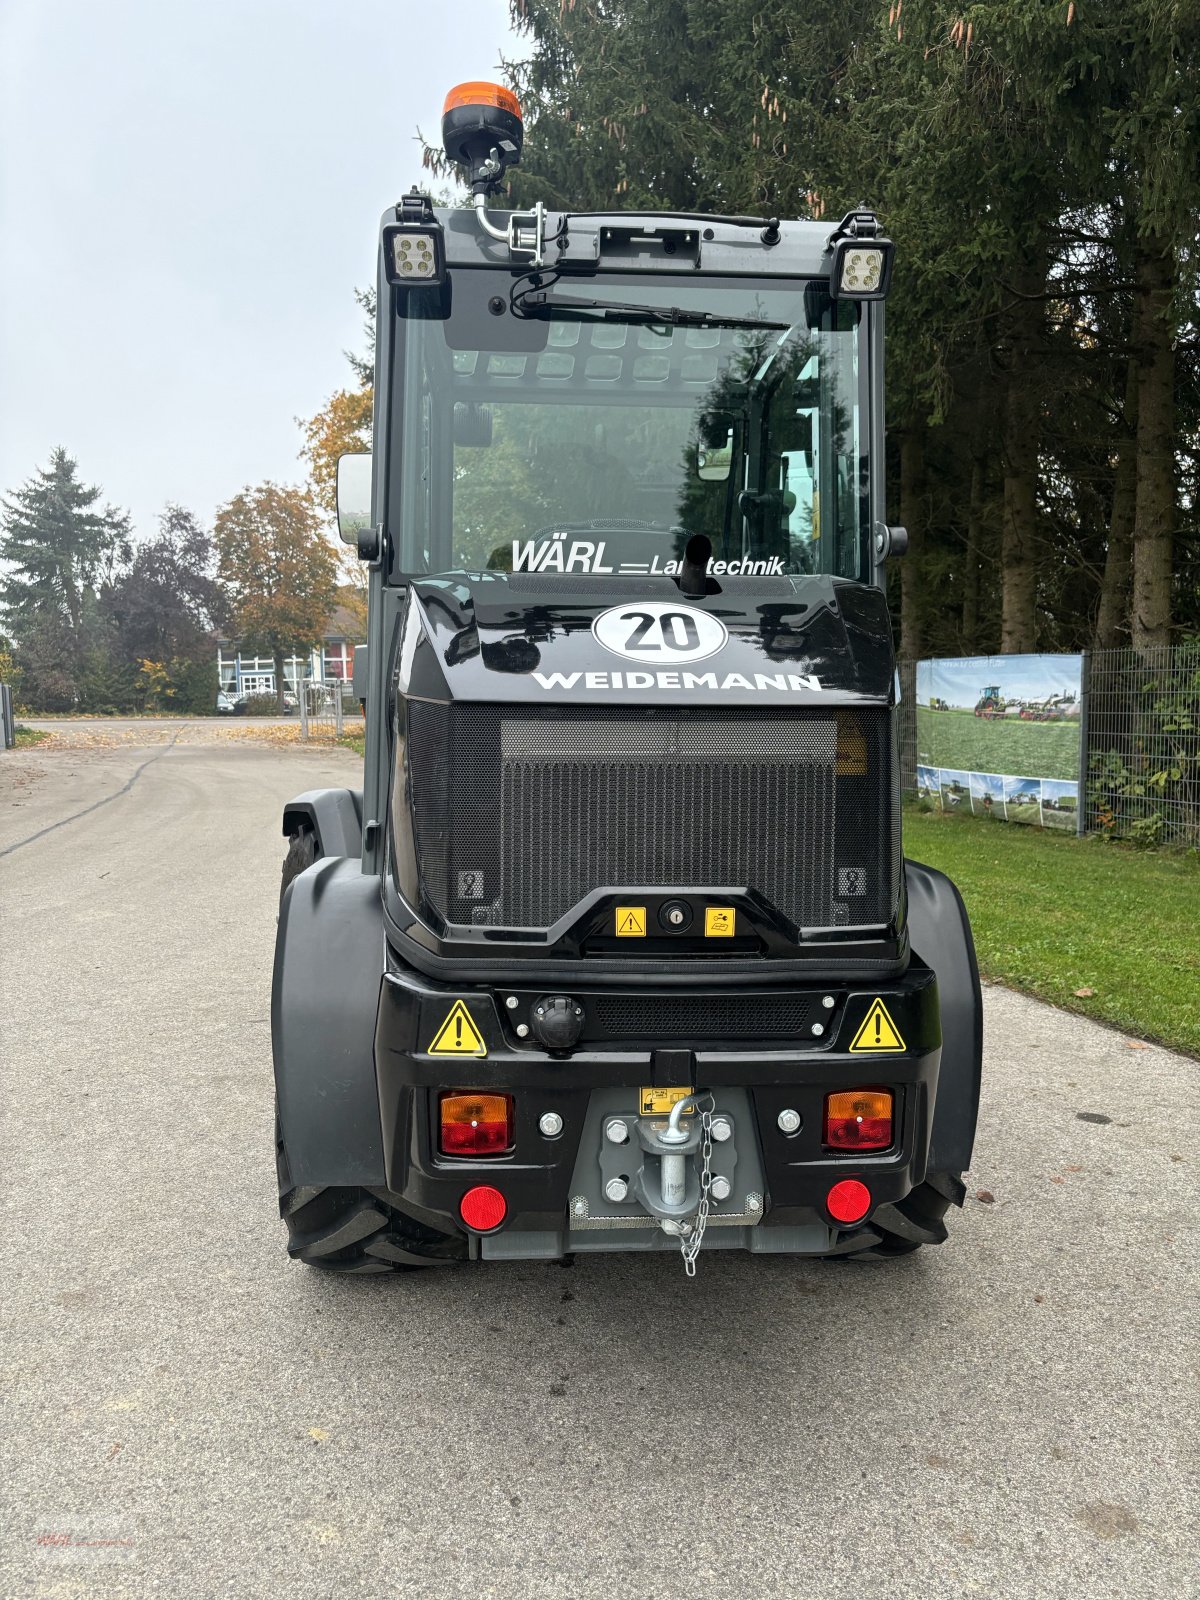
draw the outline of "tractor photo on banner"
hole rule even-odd
[[[921,661],[916,671],[917,790],[925,805],[1075,831],[1078,822],[1080,750],[1082,719],[1082,658],[1078,655],[1016,655]]]

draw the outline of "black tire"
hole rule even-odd
[[[892,1259],[911,1254],[925,1245],[944,1243],[948,1235],[944,1217],[951,1204],[961,1207],[966,1191],[958,1174],[933,1174],[901,1201],[879,1207],[866,1227],[843,1234],[838,1245],[827,1259],[845,1261]]]
[[[288,887],[299,874],[315,863],[321,854],[314,831],[307,824],[300,824],[296,832],[289,835],[289,845],[282,867],[282,879],[280,893],[280,905]]]
[[[329,1187],[299,1187],[292,1184],[286,1151],[277,1115],[275,1132],[280,1214],[288,1229],[288,1254],[294,1259],[324,1271],[361,1275],[403,1271],[448,1264],[467,1258],[466,1237],[446,1235],[429,1228],[397,1210],[384,1190]]]

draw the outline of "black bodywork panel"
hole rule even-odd
[[[887,610],[880,590],[828,577],[725,578],[719,592],[684,599],[672,578],[613,578],[489,572],[418,581],[412,585],[401,627],[392,686],[394,743],[385,908],[390,936],[407,962],[436,978],[504,981],[503,963],[536,963],[560,977],[582,959],[597,973],[638,969],[656,977],[664,960],[679,981],[719,980],[770,962],[775,976],[814,981],[839,973],[861,976],[902,972],[907,955],[899,897],[898,793],[887,791],[896,678]],[[663,879],[600,867],[542,919],[498,918],[499,926],[474,926],[430,890],[430,874],[477,864],[464,842],[484,826],[481,796],[502,713],[510,728],[542,728],[551,742],[558,719],[603,741],[602,720],[616,716],[646,731],[678,724],[679,747],[696,727],[735,743],[739,718],[775,728],[778,742],[855,719],[874,787],[838,807],[862,844],[849,860],[871,859],[882,906],[858,925],[832,926],[833,908],[811,917],[754,892],[762,877],[736,875],[698,882],[687,860],[666,875],[669,884],[693,884],[693,900],[737,906],[740,938],[719,946],[701,937],[664,938],[658,926],[637,950],[611,938],[614,909],[631,891],[651,904]],[[655,668],[605,646],[597,630],[610,615],[636,629],[640,606],[657,601],[718,622],[721,642],[695,662]],[[433,747],[433,767],[456,798],[439,802],[431,836],[418,849],[410,807],[415,756]],[[764,818],[745,814],[744,823],[774,856],[800,847],[801,834],[774,845]],[[681,836],[695,821],[665,804],[652,823]],[[627,813],[613,817],[613,828],[646,838],[651,823]],[[439,707],[447,708],[437,737],[421,732]],[[470,830],[450,817],[466,803],[476,815]],[[469,763],[465,782],[449,776],[449,761]],[[783,875],[790,884],[807,881],[799,861]],[[830,851],[849,849],[840,835]]]
[[[894,703],[895,668],[887,606],[881,590],[828,577],[725,578],[719,593],[685,599],[672,577],[605,578],[492,572],[422,580],[412,584],[401,649],[399,692],[420,699],[547,704],[618,697],[635,706],[701,703],[774,709],[782,702],[815,706]],[[597,616],[624,603],[634,612],[638,601],[674,601],[714,616],[727,630],[728,640],[717,653],[692,663],[655,669],[604,650],[592,635]]]
[[[767,1226],[819,1221],[823,1197],[834,1180],[854,1176],[868,1182],[877,1205],[898,1201],[924,1180],[941,1055],[937,981],[932,972],[915,962],[904,977],[876,987],[839,990],[823,1038],[768,1039],[749,1032],[688,1050],[655,1050],[632,1038],[587,1041],[556,1055],[517,1035],[534,995],[518,995],[516,1008],[496,993],[441,988],[412,973],[389,972],[381,994],[375,1052],[387,1187],[414,1216],[446,1231],[455,1231],[458,1202],[473,1183],[501,1183],[513,1229],[560,1229],[591,1089],[625,1088],[635,1108],[639,1089],[665,1077],[677,1084],[687,1056],[685,1081],[702,1088],[748,1088],[756,1105],[768,1190]],[[437,1103],[439,1089],[468,1086],[475,1090],[502,1089],[514,1095],[516,1127],[513,1153],[490,1159],[447,1157],[438,1152]],[[889,1086],[896,1096],[896,1142],[890,1150],[871,1155],[830,1153],[821,1147],[822,1106],[826,1093],[866,1082]],[[487,1057],[450,1060],[429,1050],[459,999],[486,1043]],[[905,1050],[884,1055],[856,1055],[849,1048],[879,998],[904,1039]],[[784,1105],[800,1110],[804,1125],[796,1136],[782,1135],[774,1123]],[[552,1141],[538,1135],[538,1118],[551,1109],[564,1118],[564,1132]],[[574,992],[591,1021],[614,989]],[[763,989],[755,997],[763,1011],[789,995]],[[746,997],[728,992],[688,997],[693,1004]],[[801,996],[823,1013],[821,991]]]
[[[519,1090],[519,1133],[527,1148],[541,1110],[556,1109],[567,1122],[554,1164],[526,1164],[530,1211],[553,1209],[565,1151],[577,1142],[591,1087],[673,1085],[692,1068],[693,1081],[750,1087],[765,1130],[784,1105],[800,1105],[810,1129],[827,1089],[865,1080],[907,1084],[904,1150],[870,1160],[872,1193],[894,1200],[928,1173],[959,1173],[969,1164],[979,1100],[982,1012],[974,952],[959,896],[942,873],[906,863],[916,955],[904,977],[804,988],[752,983],[680,989],[661,976],[657,989],[589,976],[574,987],[586,1015],[578,1047],[557,1055],[517,1038],[515,1026],[546,988],[441,985],[386,955],[379,880],[346,859],[317,861],[285,894],[277,949],[272,1013],[279,1114],[295,1184],[402,1187],[414,1215],[445,1229],[457,1228],[453,1207],[467,1169],[457,1161],[439,1175],[433,1152],[430,1100],[437,1088],[466,1084]],[[903,1057],[847,1055],[847,1044],[875,995],[885,999],[910,1048]],[[457,998],[465,998],[490,1050],[487,1059],[430,1056],[428,1043]],[[797,1191],[789,1165],[814,1156],[802,1141],[763,1152],[776,1197]],[[826,1021],[822,1042],[800,1041],[811,1016]],[[828,1162],[806,1170],[826,1176]]]

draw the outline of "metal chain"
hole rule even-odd
[[[696,1275],[696,1259],[701,1248],[711,1206],[710,1197],[712,1146],[711,1131],[715,1101],[712,1093],[697,1097],[697,1112],[700,1099],[707,1099],[708,1107],[701,1115],[702,1132],[700,1178],[700,1196],[698,1209],[687,1234],[681,1234],[680,1247],[686,1274],[690,1278]]]

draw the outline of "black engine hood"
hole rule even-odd
[[[410,592],[399,659],[399,692],[419,699],[542,704],[610,702],[799,708],[854,704],[886,706],[894,703],[895,664],[887,602],[879,589],[827,577],[725,579],[720,592],[686,600],[670,578],[608,579],[486,572],[415,581]]]

